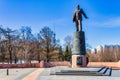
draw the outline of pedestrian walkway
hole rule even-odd
[[[7,73],[7,69],[0,69],[0,80],[22,80],[22,78],[26,76],[37,69],[38,68],[12,68],[8,69],[8,76]]]
[[[45,69],[38,77],[36,80],[120,80],[120,74],[119,70],[114,70],[112,71],[112,75],[110,76],[93,76],[89,75],[88,77],[88,75],[86,76],[82,75],[84,76],[80,75],[51,75],[49,74],[54,74],[56,72],[64,71],[68,70],[83,71],[91,71],[89,72],[93,71],[97,71],[101,69],[103,67],[91,67],[81,68],[75,69],[65,66],[60,66],[58,67],[54,67]],[[108,74],[107,72],[106,74]]]
[[[21,80],[36,80],[37,78],[44,69],[45,68],[40,68],[36,70],[28,75]]]
[[[6,74],[7,69],[0,69],[0,80],[120,80],[120,71],[116,69],[113,69],[112,74],[111,76],[96,76],[86,75],[88,76],[80,75],[52,75],[50,74],[55,74],[57,72],[63,72],[68,71],[77,72],[75,71],[79,72],[82,71],[84,72],[89,71],[87,72],[91,71],[89,72],[93,71],[92,72],[100,70],[103,67],[91,67],[81,68],[75,69],[65,66],[56,66],[58,67],[44,68],[24,68],[14,69],[16,68],[12,69],[9,69],[9,75]],[[100,71],[100,73],[104,73],[104,69],[103,71]],[[108,74],[107,72],[110,72],[108,71],[105,73]]]

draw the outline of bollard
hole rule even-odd
[[[9,69],[7,67],[7,75],[9,75]]]

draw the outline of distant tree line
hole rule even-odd
[[[42,60],[49,62],[50,61],[63,61],[65,57],[63,53],[62,46],[61,48],[59,40],[56,39],[56,34],[48,27],[43,27],[37,34],[33,34],[31,28],[27,26],[22,26],[21,29],[17,30],[13,30],[9,28],[3,28],[3,26],[0,26],[0,62],[5,63],[3,62],[13,63],[17,63],[17,61],[20,61],[22,64],[22,61],[29,62],[31,62],[31,60],[37,60],[39,62]]]
[[[116,62],[120,60],[120,48],[112,48],[114,49],[108,48],[104,48],[103,50],[96,53],[97,54],[92,53],[89,51],[87,51],[87,56],[89,57],[89,61],[94,62]]]
[[[33,60],[37,60],[39,63],[42,59],[43,60],[47,62],[52,61],[69,61],[71,60],[72,48],[72,36],[69,36],[69,35],[64,38],[64,41],[65,43],[63,47],[60,44],[60,40],[58,40],[56,39],[56,35],[54,31],[53,31],[48,27],[43,27],[38,33],[34,34],[33,35],[31,27],[27,26],[22,26],[20,29],[14,30],[10,28],[3,28],[5,27],[1,25],[0,28],[0,62],[5,63],[3,62],[12,63],[17,63],[19,60],[21,64],[24,60],[24,62],[29,62],[29,63]],[[90,61],[99,61],[96,59],[98,59],[96,55],[95,56],[88,53],[88,54]]]

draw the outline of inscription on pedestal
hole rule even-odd
[[[82,57],[77,57],[77,65],[80,65],[81,67],[82,63]]]

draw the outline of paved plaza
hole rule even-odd
[[[16,68],[12,69],[8,69],[9,73],[9,75],[7,75],[7,69],[0,69],[0,80],[22,80],[22,78],[26,76],[35,70],[37,69],[34,68]]]
[[[101,67],[93,67],[83,68],[75,69],[65,66],[58,66],[60,67],[45,68],[17,68],[19,69],[15,68],[17,69],[13,68],[15,69],[9,69],[9,75],[7,75],[7,69],[0,69],[0,80],[120,80],[120,70],[116,69],[113,69],[112,71],[112,75],[110,76],[92,76],[88,75],[90,76],[87,76],[83,75],[85,76],[79,75],[50,75],[52,74],[56,74],[54,73],[66,70],[81,71],[97,71],[101,69]],[[105,74],[107,74],[105,75],[109,74],[109,72],[108,70]],[[101,73],[103,73],[104,70],[100,72]]]

